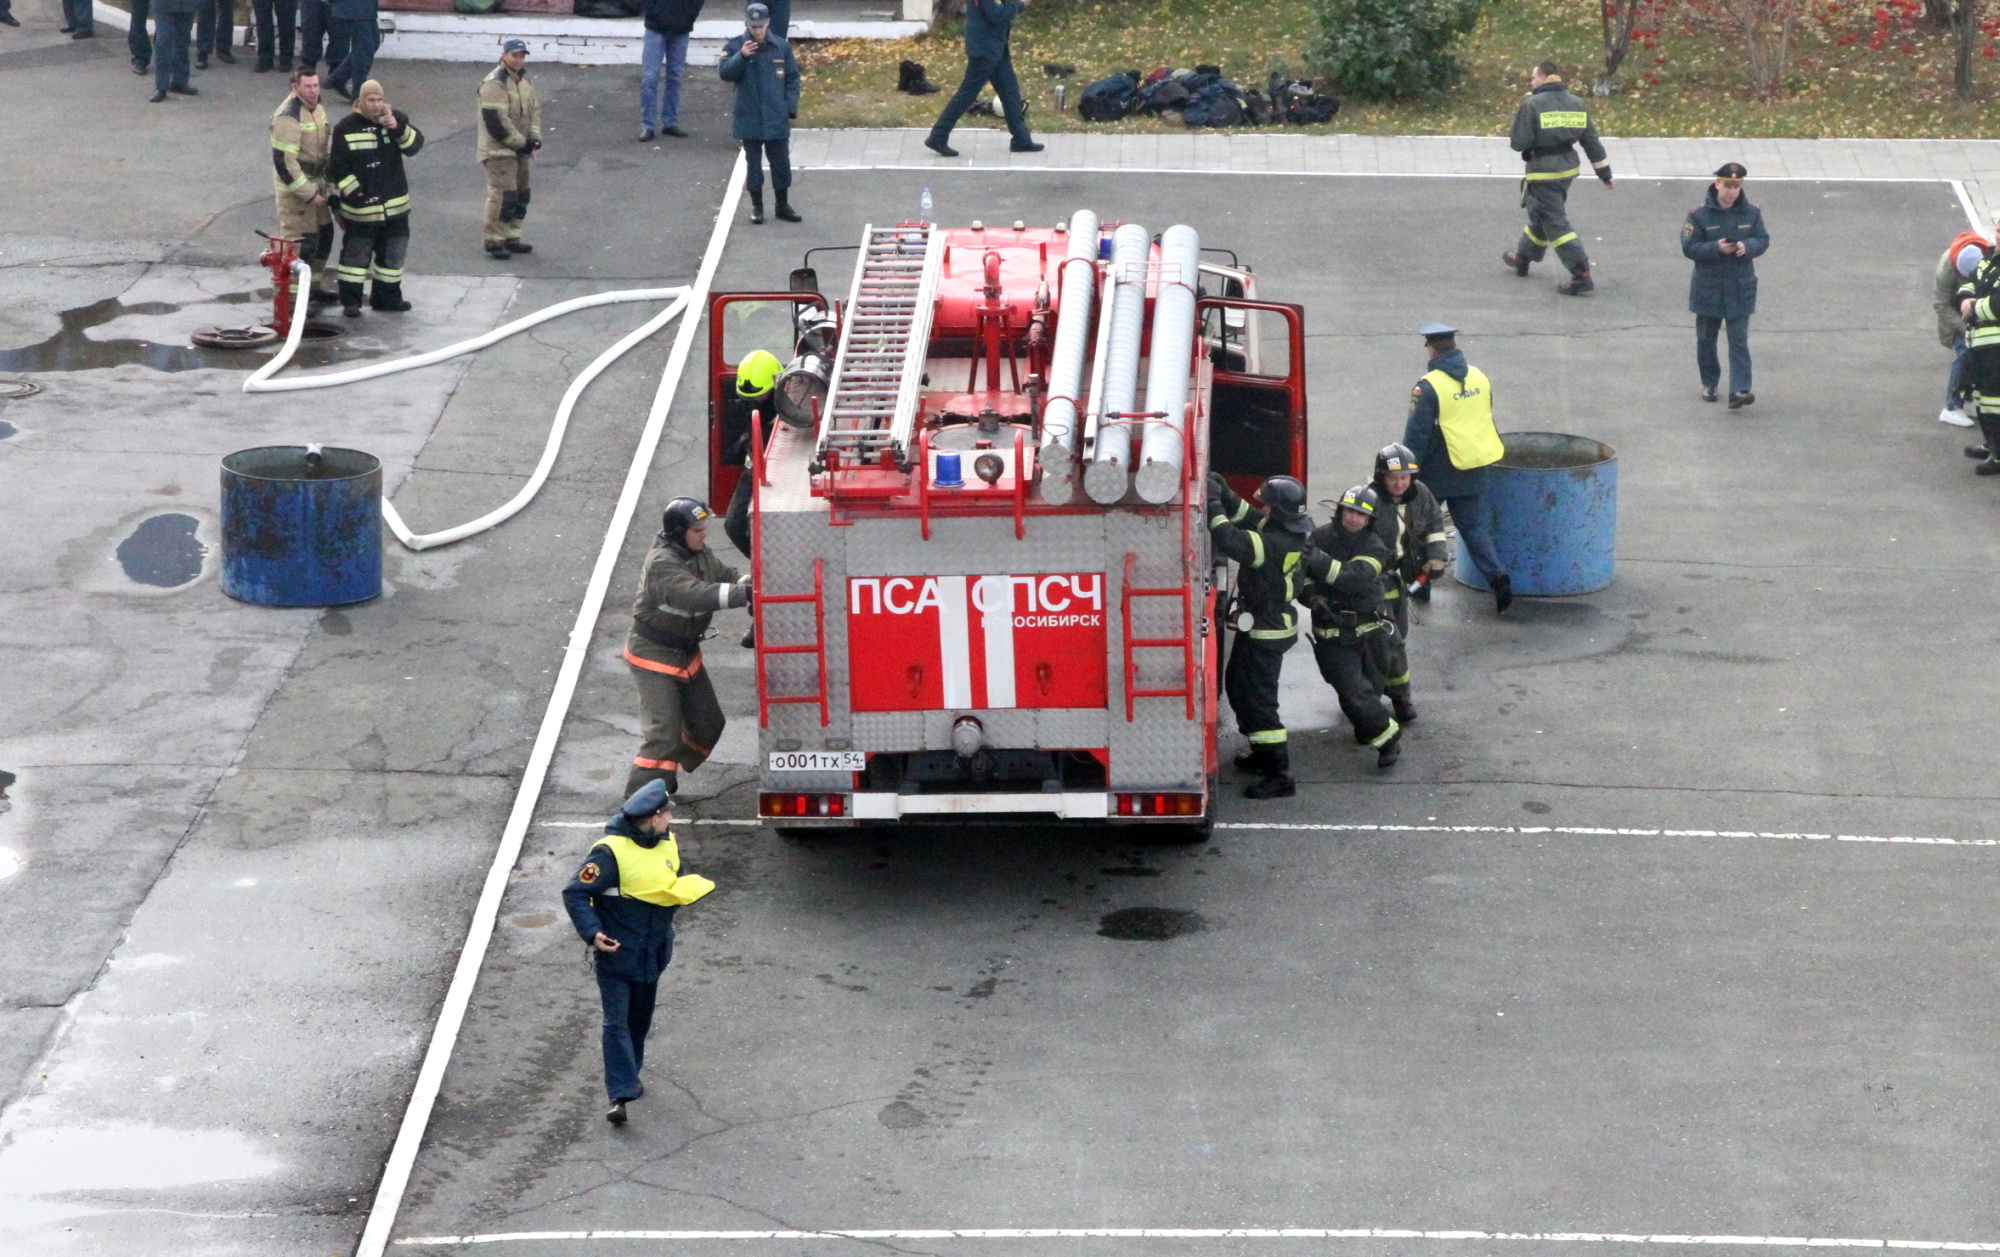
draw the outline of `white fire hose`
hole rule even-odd
[[[453,543],[498,525],[523,509],[537,494],[553,468],[574,406],[589,383],[627,352],[657,332],[687,308],[690,290],[685,286],[667,288],[619,290],[559,302],[476,337],[446,347],[410,357],[337,372],[278,381],[271,378],[291,361],[301,341],[306,320],[303,310],[295,310],[287,338],[279,353],[244,381],[244,393],[285,392],[338,386],[424,367],[476,351],[546,321],[574,311],[597,306],[630,302],[667,301],[669,306],[602,353],[572,381],[560,401],[542,456],[524,488],[501,507],[470,522],[432,534],[413,535],[389,499],[382,502],[382,515],[399,541],[410,550],[420,551]],[[293,262],[299,294],[311,291],[312,275],[305,261]]]

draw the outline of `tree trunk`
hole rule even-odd
[[[1600,0],[1604,51],[1604,72],[1592,89],[1595,96],[1609,96],[1615,91],[1615,77],[1629,51],[1632,34],[1641,0]]]
[[[1924,16],[1927,23],[1936,30],[1942,31],[1954,28],[1956,21],[1952,0],[1924,0]]]
[[[1957,0],[1954,86],[1957,97],[1962,100],[1970,100],[1973,93],[1972,64],[1973,48],[1976,41],[1978,28],[1978,0]]]

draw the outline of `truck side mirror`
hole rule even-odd
[[[820,293],[816,270],[809,266],[803,266],[790,271],[788,289],[793,292]]]

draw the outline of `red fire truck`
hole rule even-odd
[[[762,818],[781,830],[986,820],[1168,827],[1186,841],[1207,837],[1215,799],[1220,623],[1229,596],[1199,513],[1211,467],[1247,497],[1270,474],[1307,474],[1302,307],[1257,299],[1254,275],[1225,250],[1203,250],[1193,228],[1106,224],[1082,210],[1055,227],[900,224],[865,228],[844,301],[819,292],[810,252],[788,291],[715,294],[710,310],[710,502],[726,504],[749,474]],[[758,348],[793,360],[777,384],[775,423],[735,395],[736,363]]]

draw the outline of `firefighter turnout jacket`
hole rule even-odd
[[[1399,598],[1404,588],[1426,569],[1434,573],[1443,571],[1449,559],[1448,539],[1441,509],[1433,492],[1420,480],[1414,479],[1401,499],[1393,499],[1377,481],[1379,506],[1371,525],[1387,549],[1390,569],[1384,576],[1385,598]]]
[[[1350,642],[1384,627],[1384,572],[1393,573],[1389,549],[1372,525],[1350,532],[1342,527],[1337,517],[1314,531],[1303,563],[1309,582],[1303,596],[1312,613],[1313,634],[1316,638]]]
[[[356,109],[333,128],[326,175],[339,196],[337,211],[343,220],[353,223],[379,223],[408,213],[409,187],[402,160],[419,152],[425,140],[402,110],[392,110],[398,126],[393,130]]]
[[[1533,89],[1519,105],[1510,128],[1510,146],[1521,155],[1526,167],[1524,178],[1531,182],[1571,179],[1581,172],[1575,145],[1580,141],[1599,179],[1608,183],[1614,176],[1587,103],[1570,93],[1560,79],[1552,79]]]
[[[1289,640],[1296,637],[1298,628],[1294,610],[1306,537],[1271,521],[1267,512],[1253,507],[1224,484],[1207,506],[1213,549],[1238,563],[1237,608],[1253,617],[1248,636],[1260,640]]]
[[[476,130],[478,159],[483,160],[532,152],[541,146],[541,110],[536,90],[525,71],[515,71],[502,64],[497,66],[482,80],[478,93],[480,125]]]
[[[291,197],[302,210],[324,190],[322,185],[327,169],[331,131],[323,105],[306,107],[295,93],[288,96],[273,115],[270,124],[270,141],[274,171],[274,190],[281,198]]]
[[[633,607],[633,621],[626,645],[627,660],[673,674],[678,669],[686,669],[699,650],[715,611],[746,605],[749,591],[741,582],[737,570],[722,562],[708,547],[694,552],[660,534],[647,557],[644,573]]]
[[[2000,257],[1989,257],[1980,263],[1972,277],[1959,287],[1958,296],[1961,301],[1970,298],[1974,301],[1966,332],[1968,349],[2000,344]]]

